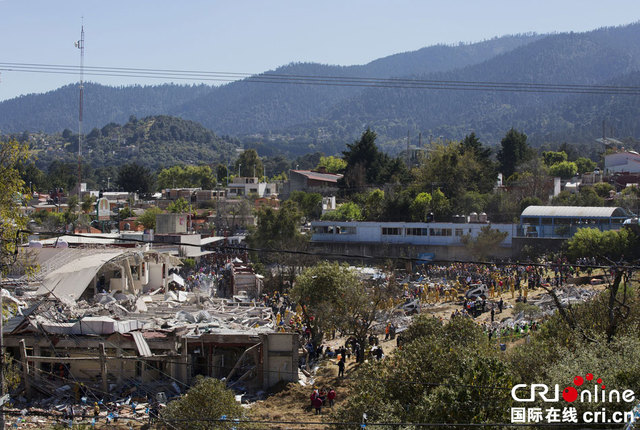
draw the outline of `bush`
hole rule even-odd
[[[219,429],[244,428],[249,428],[248,423],[234,423],[233,419],[246,420],[243,407],[235,401],[234,393],[226,387],[225,383],[219,380],[211,378],[199,377],[186,394],[176,400],[169,402],[167,406],[161,413],[161,420],[169,424],[171,428],[184,429],[206,429],[215,428]],[[224,421],[220,420],[224,416]]]

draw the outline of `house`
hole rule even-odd
[[[258,177],[236,177],[227,187],[227,195],[230,197],[234,197],[254,195],[261,197],[268,197],[274,194],[277,194],[276,184],[272,183],[260,182]]]
[[[604,164],[605,174],[609,175],[616,173],[633,173],[637,174],[640,173],[640,155],[638,152],[629,150],[627,151],[622,151],[604,155]]]
[[[325,170],[318,171],[306,170],[291,170],[290,173],[289,180],[285,182],[283,195],[284,194],[288,197],[293,191],[317,192],[326,195],[334,195],[338,189],[338,181],[344,176],[340,174],[326,173]]]

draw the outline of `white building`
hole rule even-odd
[[[634,173],[640,173],[640,154],[635,151],[623,151],[605,155],[605,173],[609,174],[621,172]]]
[[[517,225],[511,224],[465,223],[439,222],[430,223],[410,222],[349,222],[327,221],[313,221],[312,226],[312,242],[355,243],[381,243],[411,245],[439,246],[462,245],[462,236],[469,234],[475,238],[483,227],[490,225],[492,229],[508,233],[501,246],[510,247]]]
[[[258,177],[236,177],[227,187],[228,192],[227,195],[231,197],[238,196],[247,196],[253,194],[259,197],[268,197],[273,194],[277,194],[276,184],[272,183],[260,182]]]

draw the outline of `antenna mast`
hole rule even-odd
[[[81,29],[81,39],[74,44],[80,51],[80,74],[79,97],[79,105],[78,128],[78,200],[80,200],[81,184],[82,162],[81,159],[82,155],[83,117],[83,90],[84,88],[83,83],[84,61],[84,28],[82,24]]]

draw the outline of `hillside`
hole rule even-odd
[[[255,82],[275,75],[353,78],[406,78],[423,80],[637,86],[640,63],[640,23],[619,27],[605,28],[583,33],[508,36],[477,43],[452,46],[433,46],[376,60],[364,65],[343,67],[306,63],[290,64],[254,77],[218,87],[170,85],[114,88],[88,84],[86,94],[85,131],[112,122],[124,123],[131,114],[139,116],[168,114],[196,121],[219,135],[236,135],[245,146],[262,148],[261,155],[283,153],[294,156],[316,151],[335,154],[370,126],[376,130],[385,149],[394,153],[405,149],[407,132],[416,145],[418,133],[422,133],[424,143],[431,138],[459,139],[472,131],[485,143],[496,144],[509,128],[515,127],[527,133],[532,144],[559,143],[582,143],[600,136],[602,121],[606,121],[616,137],[633,143],[638,135],[640,105],[637,97],[622,95],[575,94],[495,91],[479,88],[463,90],[363,87],[347,85],[317,85]],[[5,132],[37,131],[60,132],[63,128],[76,129],[77,88],[70,85],[45,94],[24,96],[0,103],[0,131]]]
[[[604,96],[478,91],[459,91],[391,89],[368,89],[361,94],[336,106],[324,122],[319,122],[318,126],[344,127],[350,124],[369,124],[388,140],[406,137],[408,129],[414,137],[420,131],[426,136],[430,135],[458,139],[473,131],[488,143],[496,143],[511,126],[518,126],[529,134],[535,143],[543,143],[547,135],[569,138],[578,130],[581,136],[597,137],[601,134],[600,127],[580,130],[593,121],[593,113],[597,112],[599,125],[605,119],[614,117],[631,132],[638,122],[632,111],[613,108],[622,104],[626,109],[637,104],[636,98],[627,96]],[[637,47],[640,40],[640,24],[621,28],[597,30],[589,33],[551,35],[478,64],[451,72],[413,76],[417,79],[533,83],[610,84],[627,80],[626,76],[640,69],[640,54]]]
[[[223,160],[234,154],[235,144],[219,137],[198,123],[174,117],[160,115],[136,119],[134,115],[123,125],[111,122],[100,129],[96,128],[90,130],[83,145],[83,159],[89,164],[95,167],[117,166],[126,162],[136,162],[154,169],[179,164],[213,164]],[[45,168],[52,160],[73,161],[77,156],[77,136],[66,130],[62,134],[38,136],[31,144],[31,148],[38,153],[37,164]]]
[[[142,116],[162,114],[176,115],[199,122],[220,135],[261,132],[316,120],[324,115],[337,103],[362,91],[359,87],[310,85],[279,85],[251,82],[244,80],[217,87],[203,85],[191,86],[176,85],[113,87],[87,83],[85,87],[84,125],[87,130],[113,122],[124,123],[131,115]],[[502,52],[506,52],[540,37],[533,34],[503,37],[477,43],[452,46],[440,45],[378,59],[366,65],[344,67],[305,63],[284,66],[264,74],[330,76],[337,77],[386,77],[451,70],[484,61]],[[44,94],[32,94],[0,102],[0,131],[7,133],[30,131],[58,132],[65,128],[77,130],[77,107],[78,91],[76,85],[69,85]]]

